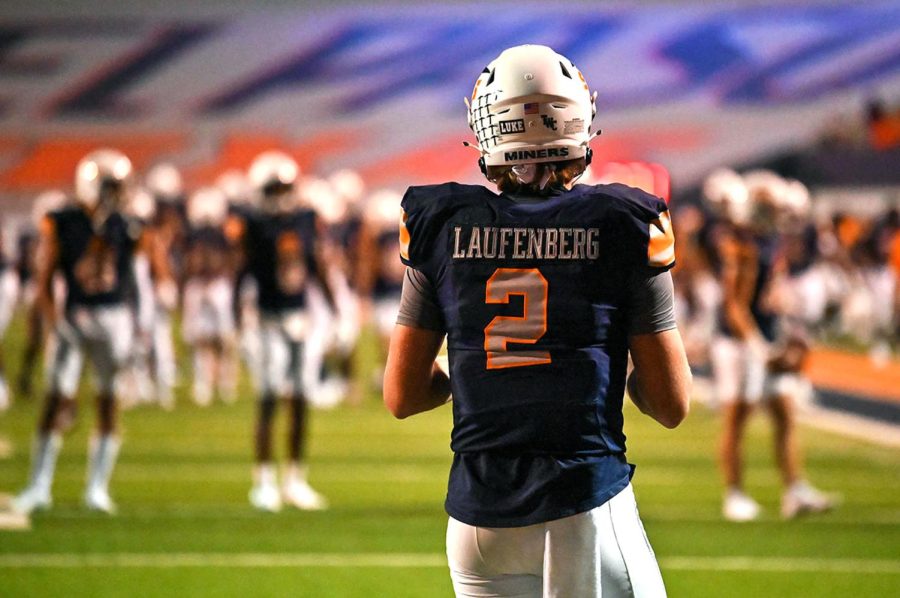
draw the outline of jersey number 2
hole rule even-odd
[[[552,361],[549,351],[527,350],[509,350],[508,343],[523,344],[535,344],[547,331],[547,314],[548,282],[537,268],[498,268],[487,281],[485,299],[486,304],[509,304],[511,295],[519,295],[523,297],[523,316],[495,316],[484,330],[485,334],[484,348],[487,355],[487,369],[497,369],[547,364]]]

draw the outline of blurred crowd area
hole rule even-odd
[[[895,102],[891,103],[879,97],[873,97],[866,101],[861,114],[837,114],[825,126],[820,139],[821,145],[869,148],[879,151],[900,148],[900,107]]]

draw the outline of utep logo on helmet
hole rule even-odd
[[[512,120],[507,120],[499,121],[499,130],[501,135],[508,134],[513,134],[524,133],[525,131],[524,119],[516,119]]]

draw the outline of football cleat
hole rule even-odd
[[[741,491],[732,489],[727,492],[723,505],[723,515],[726,520],[736,522],[745,522],[757,519],[761,511],[760,505],[748,495]]]
[[[282,506],[281,497],[276,486],[271,484],[254,486],[250,491],[249,499],[252,506],[258,510],[268,512],[276,512],[280,511]]]
[[[817,489],[803,480],[792,485],[782,496],[781,511],[782,519],[792,519],[804,514],[825,512],[830,510],[834,507],[836,502],[833,497]]]
[[[95,487],[87,489],[84,498],[84,504],[86,508],[92,511],[102,512],[110,515],[114,515],[118,509],[112,500],[107,490],[99,487]]]
[[[315,491],[307,482],[300,480],[295,480],[284,485],[282,494],[284,502],[289,505],[302,510],[324,510],[328,508],[328,502],[323,496]]]
[[[52,507],[52,499],[49,491],[33,486],[29,486],[10,501],[11,509],[15,512],[21,514],[30,514],[36,511],[47,510]]]

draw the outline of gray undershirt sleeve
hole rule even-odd
[[[655,275],[644,272],[635,275],[631,278],[628,289],[630,309],[628,323],[628,336],[657,333],[675,328],[676,324],[674,310],[674,290],[671,273],[667,271]]]
[[[411,267],[407,267],[402,287],[401,300],[397,323],[407,326],[445,332],[446,328],[443,313],[438,303],[436,289],[429,279],[421,272]]]

